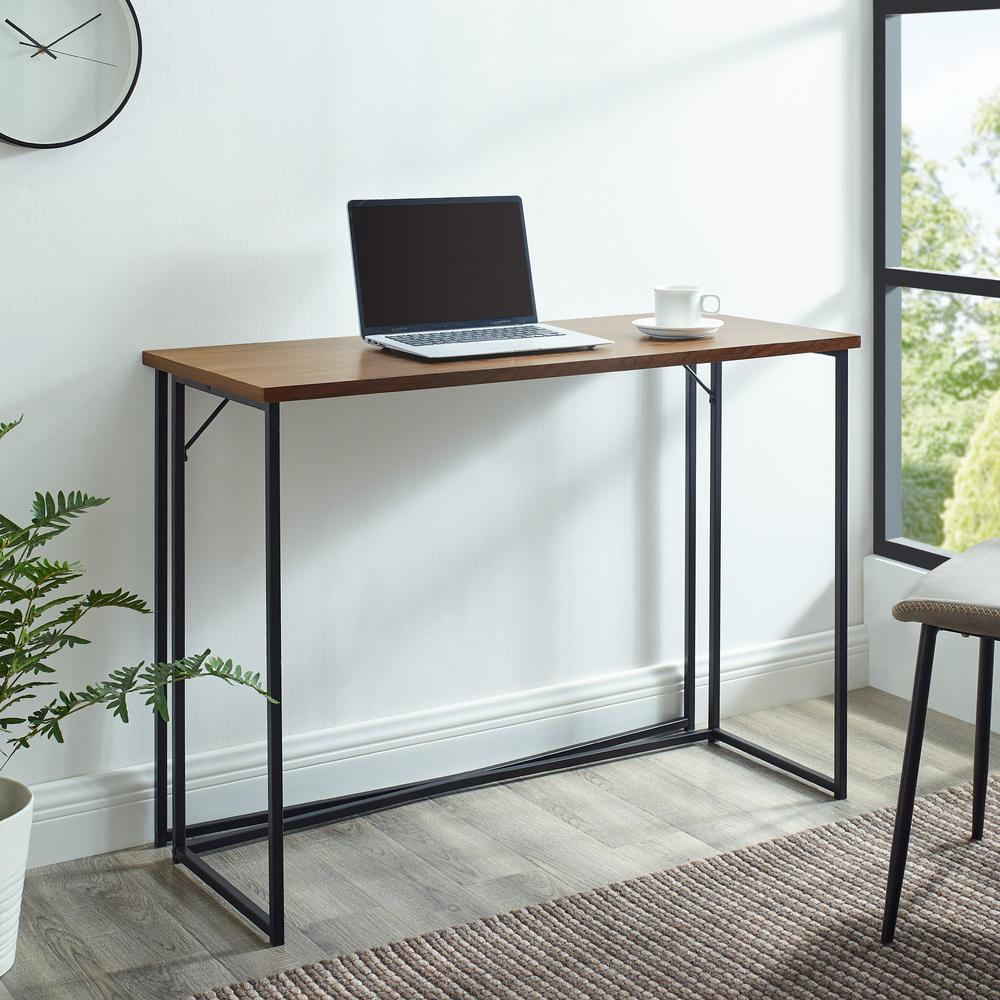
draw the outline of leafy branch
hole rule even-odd
[[[61,724],[70,716],[86,708],[102,705],[125,723],[129,722],[128,699],[130,695],[145,695],[145,705],[152,707],[165,722],[169,719],[166,692],[167,686],[178,681],[211,676],[229,683],[249,687],[273,702],[263,687],[259,673],[244,670],[230,660],[223,660],[206,652],[169,663],[143,663],[114,670],[105,681],[76,692],[60,691],[56,697],[33,711],[25,718],[8,717],[0,719],[0,732],[17,726],[25,730],[7,741],[14,748],[5,754],[7,760],[17,749],[27,748],[32,740],[42,737],[64,743]],[[26,694],[9,700],[8,705],[32,696]]]
[[[0,748],[0,772],[18,749],[27,748],[37,737],[63,742],[62,722],[83,709],[102,705],[125,723],[129,721],[128,697],[145,696],[145,703],[167,720],[166,687],[178,681],[212,676],[227,683],[247,687],[273,701],[262,686],[259,672],[248,671],[230,661],[211,655],[211,651],[167,663],[142,663],[113,670],[104,681],[77,691],[57,691],[53,697],[47,689],[57,687],[50,659],[61,650],[90,643],[79,631],[80,623],[90,612],[114,607],[146,615],[150,611],[142,597],[122,589],[63,594],[62,590],[81,578],[85,571],[80,563],[46,559],[37,551],[68,530],[78,518],[107,502],[107,498],[93,497],[81,491],[35,494],[30,521],[22,524],[0,513],[0,730],[9,749]],[[20,424],[22,418],[0,424],[0,440]]]

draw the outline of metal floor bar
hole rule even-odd
[[[621,758],[703,742],[710,738],[707,730],[687,730],[683,719],[670,724],[671,731],[665,732],[663,726],[652,727],[651,735],[620,739],[616,744],[598,740],[593,746],[584,744],[567,751],[550,753],[449,776],[285,807],[284,824],[286,831],[303,830],[418,801],[495,784],[593,765]],[[189,826],[187,830],[188,846],[199,853],[221,850],[267,837],[266,813],[260,812]]]
[[[433,780],[454,780],[465,774],[492,773],[529,764],[541,764],[547,761],[559,761],[556,770],[563,770],[573,766],[564,759],[579,752],[594,756],[604,749],[611,750],[624,744],[635,744],[682,730],[691,729],[684,717],[629,731],[606,738],[573,745],[531,756]],[[258,825],[266,820],[266,811],[259,811],[239,816],[191,824],[186,828],[191,836],[198,836],[244,826]],[[365,797],[424,783],[416,782],[332,799],[287,806],[284,811],[286,817],[293,817],[304,811],[309,811],[331,802],[340,802],[350,798]],[[597,763],[595,757],[585,763]]]
[[[736,735],[721,729],[716,732],[716,741],[738,750],[761,761],[832,793],[837,789],[833,778],[774,752]]]
[[[188,869],[257,927],[266,933],[270,934],[270,919],[268,913],[258,904],[190,850],[186,848],[177,853],[177,862]]]
[[[594,765],[616,759],[687,746],[711,740],[746,754],[828,792],[836,792],[833,778],[724,730],[687,730],[683,719],[670,724],[679,731],[617,741],[600,741],[591,748],[587,744],[569,751],[552,753],[451,776],[286,807],[284,811],[285,832],[300,831],[400,806],[412,802],[565,770]],[[268,838],[267,812],[259,812],[187,826],[187,849],[201,855]]]

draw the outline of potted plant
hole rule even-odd
[[[92,611],[115,607],[147,615],[149,608],[139,596],[121,589],[83,591],[76,582],[85,574],[82,564],[44,558],[39,551],[70,527],[78,517],[108,501],[79,491],[35,494],[30,521],[24,525],[0,513],[0,977],[13,965],[32,814],[32,794],[26,786],[1,773],[16,753],[41,737],[63,743],[62,724],[70,715],[101,704],[123,722],[129,722],[128,698],[137,694],[164,719],[168,718],[166,687],[173,682],[207,676],[248,687],[269,698],[261,685],[260,675],[213,655],[209,651],[168,663],[143,663],[114,669],[106,679],[76,691],[58,690],[52,658],[59,652],[89,642],[78,632],[81,621]],[[0,425],[0,440],[18,425],[21,419]]]

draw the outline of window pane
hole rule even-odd
[[[903,288],[901,304],[901,397],[900,486],[902,533],[907,538],[960,552],[984,538],[1000,536],[1000,300]]]
[[[985,276],[1000,276],[1000,57],[1000,9],[907,15],[901,18],[902,55],[900,85],[902,140],[902,241],[900,261],[904,267]]]

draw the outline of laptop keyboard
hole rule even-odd
[[[565,334],[534,325],[451,331],[444,331],[416,334],[387,336],[386,339],[413,346],[431,346],[518,340],[545,337],[559,337]]]

